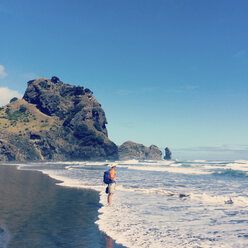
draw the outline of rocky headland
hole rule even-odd
[[[108,133],[106,127],[107,121],[104,110],[94,97],[93,93],[90,89],[63,83],[56,76],[50,79],[42,78],[27,82],[28,86],[22,99],[12,98],[9,104],[0,108],[0,161],[65,161],[76,160],[80,161],[89,160],[95,161],[112,160],[127,160],[131,159],[144,160],[161,160],[162,153],[157,146],[153,145],[149,147],[130,141],[124,143],[118,147],[108,138]]]
[[[113,142],[109,140],[106,126],[107,122],[104,111],[101,106],[94,97],[92,91],[86,88],[63,83],[56,76],[50,80],[45,78],[29,81],[28,86],[22,99],[12,99],[9,104],[0,108],[0,161],[11,161],[72,160],[118,160],[118,148]]]
[[[162,153],[158,147],[154,145],[152,145],[149,147],[147,147],[141,144],[136,143],[131,141],[128,141],[119,146],[119,159],[122,160],[136,159],[137,160],[161,160]]]

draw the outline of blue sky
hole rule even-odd
[[[12,95],[22,96],[26,88],[26,82],[31,79],[43,77],[50,78],[56,74],[63,82],[88,87],[93,91],[96,98],[102,105],[107,117],[109,137],[118,145],[128,140],[147,145],[155,144],[161,148],[170,147],[176,159],[248,159],[248,41],[248,19],[247,14],[248,4],[247,0],[91,0],[45,0],[41,1],[21,0],[1,0],[0,8],[0,105],[6,104]]]

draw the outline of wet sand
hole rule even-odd
[[[14,166],[6,165],[0,165],[0,247],[21,248],[19,247],[32,248],[78,248],[80,247],[85,248],[90,247],[123,248],[123,246],[115,243],[111,238],[100,232],[96,224],[94,224],[98,217],[98,210],[101,206],[99,203],[99,193],[92,190],[84,190],[57,186],[56,181],[39,172],[17,170]]]

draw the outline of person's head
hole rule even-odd
[[[111,169],[116,169],[117,164],[115,163],[111,163]]]

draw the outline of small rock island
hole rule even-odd
[[[127,160],[131,159],[142,160],[161,160],[162,153],[157,146],[153,145],[152,145],[149,147],[147,147],[141,144],[136,143],[131,141],[126,141],[128,142],[124,142],[120,147],[119,145],[119,156],[120,160]]]
[[[165,154],[164,159],[167,160],[171,160],[172,158],[172,154],[169,148],[167,146],[165,149]]]

